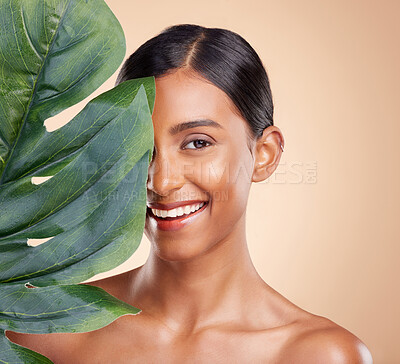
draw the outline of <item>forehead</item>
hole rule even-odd
[[[232,123],[234,119],[239,117],[235,107],[232,101],[224,92],[213,84],[196,73],[186,70],[180,69],[168,75],[156,78],[156,95],[153,116],[153,121],[155,125],[160,123],[164,126],[162,129],[166,130],[165,126],[174,125],[180,122],[203,118],[214,120],[221,124],[227,128],[233,127]]]

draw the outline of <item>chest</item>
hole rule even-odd
[[[98,330],[89,334],[75,354],[74,363],[79,364],[102,364],[117,363],[121,364],[152,363],[174,364],[213,363],[227,364],[240,363],[276,363],[280,347],[279,340],[262,332],[246,332],[215,330],[209,329],[197,334],[185,337],[173,337],[165,328],[150,325],[138,327],[132,326],[130,331],[120,330],[114,330],[110,327]]]

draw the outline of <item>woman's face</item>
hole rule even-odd
[[[171,74],[156,79],[156,97],[153,115],[154,137],[154,149],[147,182],[147,206],[169,211],[172,207],[165,204],[176,203],[181,206],[191,200],[189,206],[204,202],[205,204],[200,210],[180,217],[170,217],[166,219],[154,216],[151,209],[147,209],[145,233],[151,243],[156,254],[165,261],[182,261],[196,257],[243,232],[245,219],[245,212],[252,176],[254,161],[247,144],[248,127],[245,120],[236,112],[233,103],[223,91],[197,74],[187,70],[178,70]],[[212,121],[214,125],[188,125],[196,127],[183,127],[187,122],[202,121]],[[183,210],[177,209],[176,214],[181,214]]]

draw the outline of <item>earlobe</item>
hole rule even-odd
[[[284,140],[283,135],[279,128],[275,126],[268,126],[264,131],[262,136],[257,140],[255,148],[255,161],[252,178],[252,182],[259,182],[267,179],[274,172],[278,165],[284,148]]]

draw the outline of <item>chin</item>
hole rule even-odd
[[[152,243],[152,249],[155,255],[161,259],[165,261],[174,262],[180,262],[189,261],[194,259],[202,255],[206,249],[203,249],[193,244],[182,243],[176,242],[169,242],[162,246],[162,244],[157,244]]]

